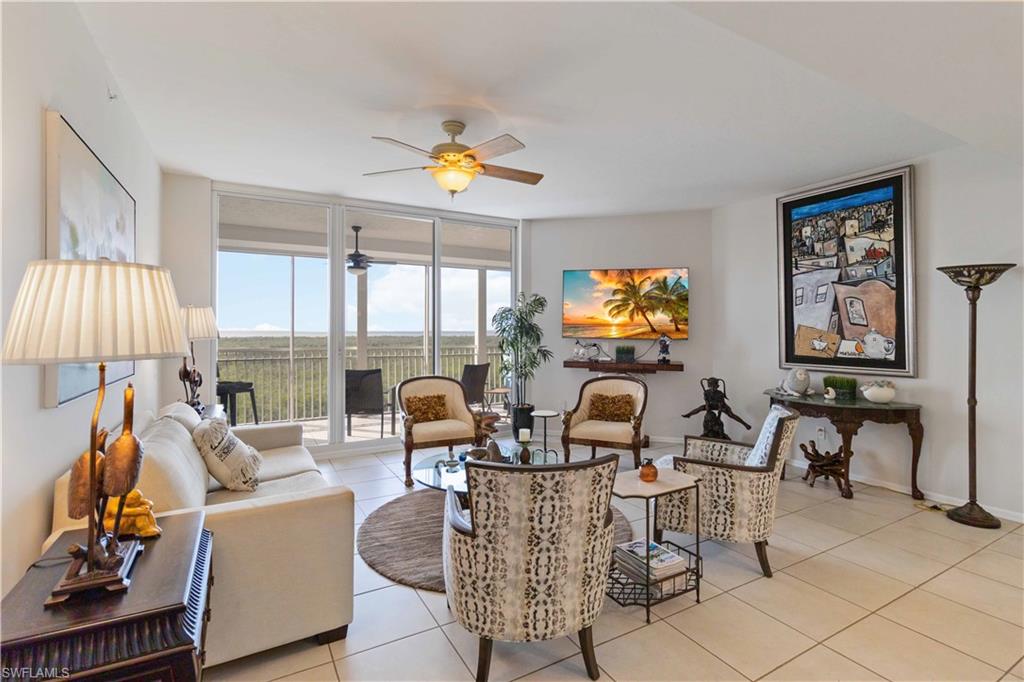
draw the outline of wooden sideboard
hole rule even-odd
[[[163,536],[144,541],[145,549],[133,568],[129,590],[92,596],[84,592],[50,608],[42,604],[67,567],[65,548],[72,542],[85,542],[85,529],[65,532],[2,600],[2,669],[28,679],[70,679],[177,682],[200,680],[204,655],[205,628],[210,615],[209,602],[211,583],[212,534],[203,528],[205,514],[201,511],[158,518]]]
[[[783,405],[807,417],[828,419],[836,429],[841,438],[843,447],[842,495],[845,499],[853,497],[849,476],[850,461],[854,453],[852,445],[853,439],[865,422],[885,424],[906,424],[912,443],[911,464],[911,482],[912,498],[920,500],[925,497],[918,487],[917,476],[924,430],[920,417],[921,405],[901,402],[875,403],[859,398],[849,401],[827,400],[821,395],[790,396],[775,389],[768,389],[764,393],[769,396],[771,405]]]

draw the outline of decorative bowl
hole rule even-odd
[[[879,380],[866,383],[861,386],[860,390],[866,399],[875,403],[889,403],[895,398],[896,392],[895,386],[892,382],[884,380]]]

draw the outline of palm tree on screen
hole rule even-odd
[[[656,304],[658,310],[665,314],[673,323],[675,331],[680,331],[680,322],[688,321],[688,289],[682,282],[682,277],[677,277],[670,283],[667,276],[654,280],[648,293]]]
[[[650,277],[644,277],[637,280],[635,274],[630,272],[624,275],[619,282],[619,286],[611,292],[612,297],[604,302],[604,306],[611,317],[625,317],[631,321],[641,317],[648,325],[651,332],[658,333],[648,314],[656,311],[657,304],[647,287]]]

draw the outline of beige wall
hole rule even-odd
[[[653,439],[681,441],[683,433],[700,433],[701,418],[683,420],[680,414],[701,403],[700,378],[710,376],[715,342],[712,326],[713,287],[711,245],[711,223],[709,210],[668,213],[610,217],[531,221],[523,240],[529,278],[524,278],[524,289],[546,296],[549,306],[541,321],[545,342],[555,353],[553,360],[541,369],[530,391],[531,400],[540,408],[557,410],[574,406],[581,382],[598,375],[583,370],[562,368],[562,361],[571,356],[575,340],[562,338],[561,323],[562,297],[562,271],[568,269],[607,268],[689,267],[690,291],[690,339],[672,342],[671,359],[685,363],[685,372],[648,375],[649,397],[644,432]],[[553,432],[556,441],[562,429],[554,420],[549,425],[549,439]],[[640,354],[651,341],[631,342]],[[616,341],[603,341],[606,350],[613,355]],[[644,359],[656,359],[656,347]]]
[[[919,377],[896,379],[898,399],[921,403],[925,433],[918,485],[929,495],[948,502],[964,500],[967,488],[966,438],[967,306],[964,292],[935,270],[936,266],[974,262],[1022,262],[1022,168],[999,157],[964,146],[912,161],[915,168],[915,228]],[[716,319],[715,374],[727,378],[734,407],[751,418],[762,419],[768,408],[761,390],[778,384],[786,372],[778,368],[776,225],[775,197],[768,196],[714,209],[711,225]],[[984,291],[979,304],[979,500],[993,511],[1020,519],[1024,494],[1021,417],[1022,363],[1022,268],[1016,268]],[[905,427],[866,424],[854,441],[853,475],[909,491],[910,443]],[[826,428],[826,449],[835,450],[840,441],[826,420],[803,420],[797,442],[814,438],[817,426]],[[821,372],[813,372],[811,377],[820,390]]]
[[[162,264],[170,269],[181,305],[209,306],[215,304],[212,300],[213,255],[212,250],[212,195],[211,181],[206,178],[164,172],[162,176],[161,229],[160,237]],[[215,370],[212,351],[213,341],[197,341],[195,345],[197,365],[204,377],[204,384],[200,389],[200,397],[207,403],[214,403]],[[161,387],[160,404],[184,399],[184,390],[180,382],[175,380],[180,361],[166,360],[160,374],[166,378]]]
[[[160,169],[127,103],[122,97],[108,101],[107,88],[118,89],[74,4],[21,4],[3,3],[3,102],[2,319],[6,325],[27,261],[44,257],[44,113],[46,109],[60,110],[137,201],[137,257],[140,262],[159,263]],[[88,429],[93,399],[86,397],[54,410],[42,408],[42,368],[5,365],[2,369],[2,571],[0,587],[5,594],[37,556],[51,525],[52,483],[88,445]],[[136,407],[141,410],[156,408],[158,393],[158,361],[137,362]],[[111,388],[101,421],[111,426],[120,422],[122,382]]]

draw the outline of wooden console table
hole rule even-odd
[[[652,374],[658,372],[684,372],[684,366],[683,362],[671,362],[667,364],[660,364],[655,361],[644,361],[622,362],[607,360],[603,361],[597,360],[563,360],[563,367],[585,369],[594,372],[600,372],[630,374]]]
[[[893,402],[883,404],[871,402],[859,397],[852,401],[827,401],[821,395],[791,396],[774,389],[763,392],[770,397],[770,403],[783,405],[807,417],[828,419],[836,429],[842,440],[843,450],[842,497],[853,498],[849,475],[850,461],[854,453],[852,446],[853,438],[865,422],[888,424],[902,423],[907,426],[912,444],[911,479],[912,495],[914,499],[925,499],[918,486],[917,475],[924,429],[920,419],[920,404]]]
[[[130,588],[123,592],[103,594],[89,600],[84,593],[47,609],[43,604],[54,585],[67,568],[66,547],[73,542],[85,542],[85,529],[65,532],[42,557],[43,564],[31,568],[2,600],[2,671],[17,671],[24,679],[74,679],[161,682],[182,682],[200,680],[204,653],[205,627],[209,617],[209,592],[213,579],[211,575],[212,534],[203,528],[203,511],[157,518],[163,532],[161,537],[143,541],[145,549],[133,567]]]

